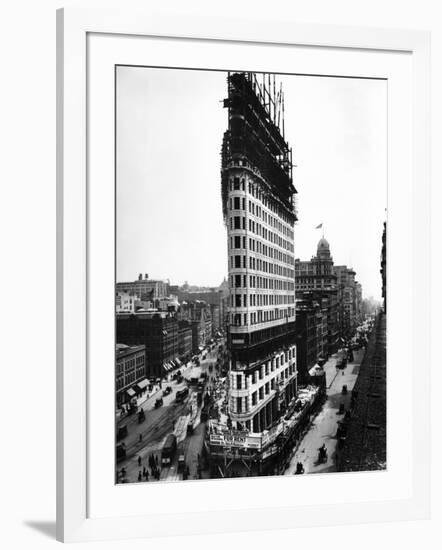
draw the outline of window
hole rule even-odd
[[[237,399],[237,413],[241,413],[242,411],[242,399],[243,398],[239,397]]]
[[[237,389],[239,390],[242,389],[242,377],[241,375],[237,375],[236,378]]]
[[[234,229],[241,229],[241,217],[239,216],[235,216],[234,219]]]
[[[255,406],[257,403],[257,393],[256,391],[252,393],[252,406]]]
[[[234,248],[241,248],[241,237],[239,236],[235,236],[234,239]]]
[[[240,197],[234,197],[234,208],[235,210],[239,210],[240,208]]]
[[[241,275],[235,275],[235,287],[239,288],[240,286],[241,288]]]
[[[237,255],[233,258],[235,258],[235,268],[240,268],[241,266],[241,256],[239,255]]]

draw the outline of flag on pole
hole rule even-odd
[[[323,224],[322,223],[317,226],[316,227],[315,229],[319,229],[322,228]]]

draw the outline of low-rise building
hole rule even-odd
[[[146,350],[144,345],[129,346],[124,344],[118,343],[116,346],[116,366],[115,370],[116,384],[116,401],[118,406],[128,402],[140,392],[146,385]]]
[[[115,298],[116,312],[119,313],[124,312],[133,313],[136,311],[137,297],[136,295],[130,292],[122,291],[117,291]]]
[[[168,282],[166,281],[149,279],[148,274],[143,275],[139,273],[138,279],[134,281],[116,283],[116,291],[131,293],[136,295],[141,300],[151,301],[165,297],[169,295]]]

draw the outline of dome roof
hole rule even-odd
[[[329,259],[330,257],[330,246],[328,241],[323,237],[319,240],[317,248],[317,257],[325,259]]]
[[[330,249],[330,246],[327,240],[323,237],[319,240],[318,245],[318,247],[317,245],[318,250]]]

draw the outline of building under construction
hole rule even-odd
[[[295,332],[294,226],[296,221],[295,190],[292,174],[292,151],[285,139],[283,91],[272,74],[228,73],[228,96],[223,105],[228,109],[228,128],[223,138],[221,180],[223,210],[228,239],[229,304],[228,311],[228,345],[230,358],[227,413],[210,424],[208,435],[209,457],[223,475],[255,475],[259,473],[276,473],[282,455],[286,452],[299,423],[292,420],[301,414],[303,406],[297,398],[297,378]],[[305,401],[314,400],[315,390]]]

